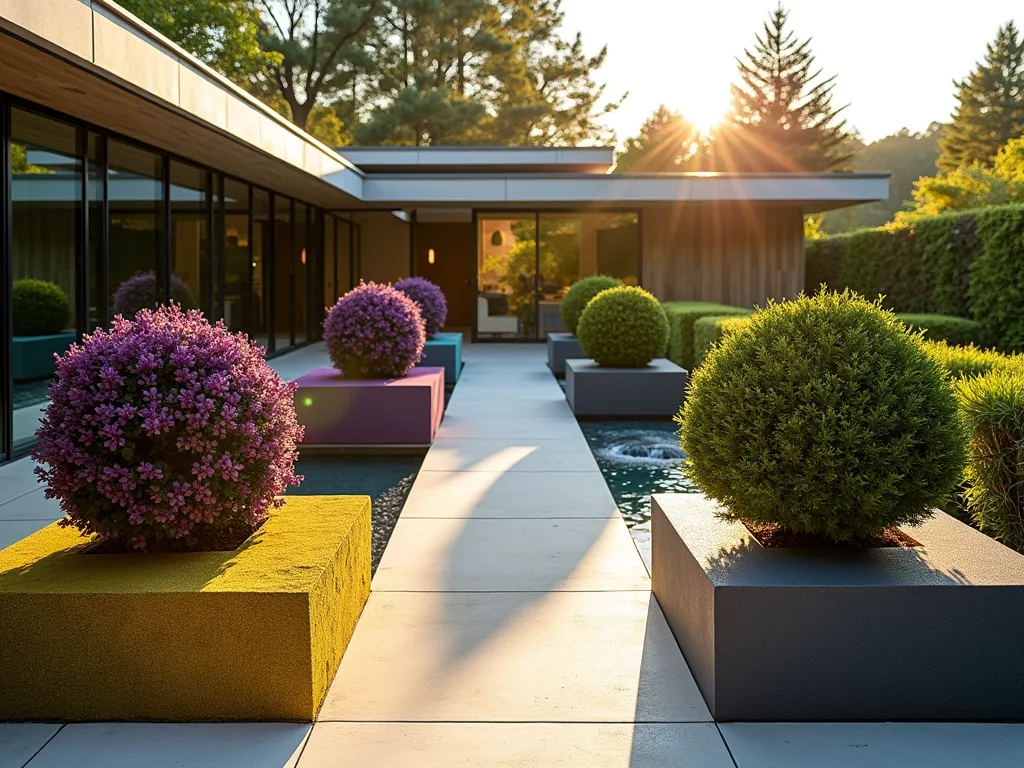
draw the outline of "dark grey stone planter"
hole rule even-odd
[[[918,527],[905,529],[922,547],[858,550],[761,548],[742,524],[722,521],[714,515],[715,503],[696,493],[652,496],[652,576],[654,592],[714,717],[718,720],[783,721],[874,720],[1024,721],[1024,557],[942,512]]]
[[[559,376],[565,376],[565,363],[567,359],[576,358],[585,358],[586,356],[576,336],[569,333],[547,333],[547,345],[548,365],[554,375]]]
[[[71,330],[49,335],[26,337],[12,337],[12,359],[13,377],[15,381],[25,381],[46,378],[53,375],[55,365],[53,354],[63,354],[76,340],[76,331]]]
[[[656,359],[644,368],[620,368],[602,367],[588,359],[570,359],[565,361],[566,395],[569,404],[576,416],[659,417],[667,418],[677,414],[684,400],[687,378],[686,370],[666,359]]]

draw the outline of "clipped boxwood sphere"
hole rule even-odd
[[[620,281],[612,277],[601,275],[596,275],[582,278],[574,283],[565,294],[560,305],[561,320],[566,329],[572,334],[576,334],[580,317],[587,304],[600,292],[620,285]]]
[[[668,322],[662,306],[653,295],[638,287],[619,286],[606,289],[598,294],[586,305],[578,324],[577,335],[585,353],[601,366],[616,367],[642,367],[665,354],[669,332]]]
[[[14,336],[38,336],[55,334],[67,328],[71,312],[70,301],[64,290],[54,283],[48,281],[30,278],[14,281],[12,288]]]
[[[752,316],[748,328],[726,335],[693,376],[680,418],[682,446],[688,456],[688,474],[704,493],[722,503],[724,518],[766,524],[839,542],[863,540],[898,525],[919,523],[945,502],[961,478],[965,462],[966,432],[958,415],[956,399],[938,364],[924,351],[920,338],[903,327],[894,315],[855,294],[825,293],[769,306]]]
[[[443,326],[447,316],[448,309],[446,299],[440,287],[425,278],[419,277],[409,277],[398,281],[393,287],[405,294],[415,302],[419,308],[425,324],[425,331],[427,338],[433,338]]]
[[[333,364],[346,378],[363,379],[403,377],[421,358],[425,340],[424,322],[417,304],[404,293],[391,286],[371,282],[361,284],[344,295],[328,311],[324,324],[324,341]]]

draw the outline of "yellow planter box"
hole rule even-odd
[[[83,554],[90,538],[54,524],[0,552],[0,720],[65,721],[128,720],[201,721],[312,720],[320,708],[370,591],[371,509],[369,497],[291,496],[255,534],[235,551],[173,554]]]

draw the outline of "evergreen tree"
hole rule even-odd
[[[832,107],[832,94],[836,77],[822,78],[821,69],[815,69],[809,38],[801,41],[786,26],[788,13],[780,4],[772,13],[761,34],[757,35],[753,52],[745,48],[743,57],[737,59],[740,82],[732,85],[732,119],[716,132],[712,155],[714,171],[799,171],[822,172],[842,166],[850,157],[842,148],[848,136],[846,121],[839,118],[839,113],[846,107]]]
[[[949,126],[940,142],[941,152],[938,163],[940,169],[947,172],[977,162],[990,165],[1000,146],[1024,133],[1024,42],[1012,20],[1000,28],[994,41],[988,44],[985,58],[966,79],[955,83],[958,103]]]
[[[638,136],[626,139],[623,150],[616,158],[615,172],[679,172],[700,169],[699,164],[701,148],[701,138],[698,130],[679,114],[661,105],[643,125]]]

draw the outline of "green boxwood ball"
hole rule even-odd
[[[25,278],[14,282],[12,287],[14,336],[38,336],[54,334],[66,329],[70,320],[71,308],[69,298],[62,288],[55,283],[39,279]]]
[[[650,363],[653,359],[664,356],[668,342],[669,326],[664,310],[653,295],[638,287],[621,286],[606,289],[595,296],[586,306],[580,318],[576,334],[586,355],[602,366],[615,367],[642,367]]]
[[[560,305],[560,312],[563,325],[571,334],[576,334],[580,316],[587,305],[597,294],[606,289],[620,286],[620,281],[615,278],[603,275],[597,275],[582,278],[574,283],[565,294]]]
[[[772,305],[754,314],[747,328],[728,334],[694,373],[679,420],[682,446],[688,456],[688,473],[704,494],[721,502],[723,518],[768,524],[838,542],[860,541],[892,527],[921,522],[948,499],[963,475],[967,439],[953,391],[936,362],[924,350],[920,336],[906,329],[892,314],[850,292],[821,294]]]

